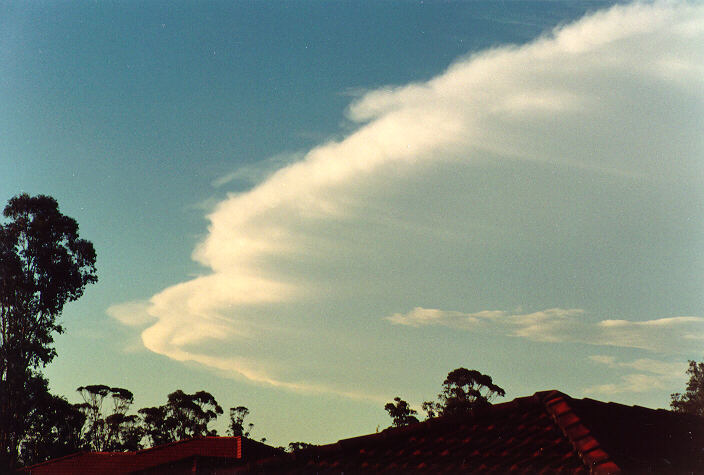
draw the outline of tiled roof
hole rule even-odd
[[[129,473],[133,465],[134,453],[132,452],[111,453],[101,452],[94,452],[80,453],[81,452],[54,459],[28,467],[26,467],[20,472],[32,475],[42,475],[46,474],[59,475],[88,474],[98,474],[115,475]]]
[[[704,473],[704,418],[589,399],[574,399],[557,391],[547,391],[485,408],[465,417],[437,418],[400,428],[390,428],[379,433],[348,439],[287,454],[261,443],[238,437],[209,437],[178,442],[136,452],[118,453],[81,453],[53,460],[24,469],[25,474],[50,474],[200,473],[216,474],[253,473],[369,473],[386,472],[467,473],[596,473]]]
[[[25,468],[23,472],[33,475],[52,474],[64,475],[89,474],[112,475],[134,473],[172,473],[176,466],[180,469],[186,466],[198,469],[196,473],[209,473],[210,470],[204,470],[199,467],[219,467],[235,465],[254,458],[270,457],[280,451],[264,444],[241,437],[203,437],[180,441],[134,452],[88,452],[69,455]]]
[[[489,407],[476,414],[461,418],[437,418],[400,428],[391,428],[375,434],[343,440],[333,444],[315,447],[295,453],[252,462],[233,470],[240,473],[275,472],[284,473],[402,472],[455,473],[461,472],[586,473],[704,473],[704,424],[702,419],[664,411],[601,402],[589,399],[576,400],[556,391],[548,391]]]
[[[142,470],[153,466],[165,464],[180,460],[197,456],[203,456],[233,459],[242,459],[242,450],[241,445],[242,441],[240,437],[204,437],[193,439],[180,441],[134,452],[133,471]]]

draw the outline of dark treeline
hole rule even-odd
[[[133,394],[127,389],[98,384],[78,387],[83,403],[71,404],[65,398],[50,394],[48,382],[41,370],[55,358],[54,335],[64,332],[58,321],[65,304],[80,299],[87,285],[97,283],[96,254],[92,243],[79,237],[77,221],[59,212],[58,202],[49,196],[21,194],[10,199],[3,211],[5,221],[0,224],[0,473],[10,472],[19,467],[83,450],[98,451],[122,451],[138,449],[189,438],[217,434],[208,425],[224,412],[213,396],[204,390],[190,395],[180,390],[170,393],[164,405],[143,408],[132,414]],[[244,424],[249,411],[244,405],[230,408],[229,434],[249,436],[254,424]]]
[[[191,394],[178,390],[168,395],[166,403],[160,406],[141,408],[134,414],[129,414],[133,401],[133,393],[127,389],[102,385],[90,385],[77,388],[84,402],[70,405],[64,398],[50,396],[35,406],[36,417],[32,417],[33,424],[20,445],[18,461],[22,466],[81,451],[132,451],[195,437],[218,435],[216,430],[208,427],[224,411],[210,392],[201,391]],[[231,407],[227,436],[249,436],[254,425],[250,423],[245,427],[245,419],[249,412],[245,406]]]
[[[79,299],[87,286],[97,282],[96,254],[92,243],[79,237],[77,221],[60,213],[57,201],[49,196],[21,194],[10,199],[3,211],[4,222],[0,223],[0,473],[9,473],[20,467],[81,451],[130,451],[194,437],[218,435],[210,426],[224,411],[213,395],[204,390],[189,394],[179,389],[167,395],[167,401],[160,406],[146,407],[130,413],[134,400],[133,393],[128,389],[100,384],[77,387],[83,403],[73,404],[63,397],[51,394],[42,369],[57,356],[54,346],[54,335],[64,331],[58,320],[66,303]],[[242,405],[230,408],[227,435],[251,437],[254,424],[245,422],[250,410]],[[297,450],[310,444],[292,441],[288,450]]]

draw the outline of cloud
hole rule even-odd
[[[621,259],[645,266],[631,257],[667,246],[689,234],[668,225],[675,218],[651,190],[685,190],[702,181],[702,122],[696,119],[704,98],[704,7],[677,2],[619,6],[557,29],[525,46],[501,46],[458,61],[431,81],[368,91],[348,108],[357,129],[343,139],[322,144],[262,179],[249,191],[230,194],[210,212],[207,235],[192,253],[206,273],[163,290],[150,299],[145,312],[153,320],[141,335],[147,349],[179,361],[196,361],[221,373],[288,389],[350,394],[365,380],[365,392],[383,386],[389,378],[368,373],[399,358],[392,331],[378,324],[378,317],[413,302],[456,299],[465,309],[484,294],[498,293],[511,281],[516,293],[568,285],[598,292],[590,298],[599,299],[610,291],[593,283],[624,271],[616,267]],[[577,341],[666,351],[678,330],[696,342],[701,334],[701,318],[666,319],[651,322],[605,321],[595,325],[574,309],[553,309],[528,314],[481,312],[472,314],[416,309],[411,314],[391,316],[391,322],[423,327],[433,323],[471,331],[497,332],[538,341]],[[111,313],[129,326],[149,322],[143,313],[112,307]],[[661,208],[652,218],[638,215],[645,201]],[[226,176],[214,182],[223,187],[241,175]],[[631,180],[614,187],[612,178]]]
[[[650,391],[654,389],[666,389],[676,387],[678,382],[685,380],[686,362],[666,362],[644,358],[626,362],[618,361],[614,356],[592,355],[589,360],[613,369],[637,370],[637,373],[629,373],[621,376],[621,382],[596,385],[585,389],[585,393],[598,394],[614,394],[632,392],[640,393]]]
[[[420,327],[428,325],[440,325],[452,328],[465,329],[470,329],[484,325],[486,323],[494,322],[501,318],[505,318],[508,314],[503,311],[485,311],[474,313],[465,313],[453,311],[445,311],[437,309],[429,309],[417,307],[407,314],[396,313],[386,319],[395,324],[416,327]],[[554,309],[551,312],[559,313],[564,312],[571,312]],[[581,313],[578,309],[576,312]]]
[[[644,321],[608,320],[594,322],[584,318],[585,311],[581,309],[564,309],[556,308],[525,314],[513,314],[503,311],[485,311],[474,313],[465,313],[417,307],[410,312],[403,314],[398,313],[385,318],[393,324],[413,327],[440,326],[469,331],[482,331],[546,342],[583,343],[593,345],[643,349],[657,352],[676,353],[696,351],[700,346],[700,338],[704,333],[704,317],[675,317]],[[651,360],[638,360],[646,368]],[[603,358],[594,361],[607,363]]]
[[[657,389],[664,389],[668,387],[660,376],[638,373],[625,375],[620,383],[609,383],[590,387],[585,389],[587,393],[608,395],[622,393],[640,393]]]
[[[614,356],[596,355],[592,355],[589,359],[597,363],[605,365],[611,368],[627,368],[662,376],[679,378],[683,377],[687,368],[687,364],[683,362],[666,362],[645,358],[638,359],[628,362],[619,362]]]
[[[106,311],[109,316],[115,319],[122,324],[129,327],[143,327],[154,322],[155,318],[149,315],[148,311],[149,307],[148,302],[140,301],[132,301],[110,306]]]
[[[287,166],[304,158],[304,153],[285,153],[275,155],[264,160],[249,164],[238,166],[235,170],[220,177],[212,181],[212,186],[216,188],[222,187],[233,182],[239,182],[249,187],[263,181],[278,169]]]

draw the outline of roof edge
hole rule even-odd
[[[179,445],[184,445],[203,440],[214,439],[231,439],[234,441],[241,440],[243,436],[198,436],[190,438],[182,439],[151,447],[134,451],[118,452],[119,453],[130,453],[136,455],[141,455],[162,450]],[[241,443],[240,441],[235,443]]]
[[[62,456],[39,462],[16,469],[19,472],[30,470],[46,465],[52,464],[57,462],[88,455],[89,456],[93,455],[106,456],[113,456],[126,458],[135,455],[135,452],[95,452],[84,450],[64,455]]]
[[[534,397],[544,405],[545,409],[575,449],[584,464],[592,474],[616,474],[623,473],[621,469],[583,423],[570,404],[571,399],[568,395],[556,390],[536,392]]]

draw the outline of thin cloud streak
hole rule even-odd
[[[513,314],[503,311],[485,311],[473,313],[466,313],[418,307],[405,314],[398,313],[385,318],[393,324],[412,327],[439,326],[462,330],[493,333],[516,337],[522,337],[533,341],[559,343],[583,343],[592,345],[637,348],[655,352],[668,353],[688,352],[695,351],[698,344],[693,337],[704,335],[704,317],[675,317],[646,321],[606,320],[595,322],[587,320],[584,310],[555,308],[526,314]]]
[[[339,385],[325,384],[313,369],[292,378],[287,371],[288,365],[306,366],[292,358],[278,357],[273,353],[293,348],[293,343],[261,328],[293,329],[304,316],[280,318],[281,308],[349,295],[363,282],[375,278],[376,256],[396,253],[414,237],[412,232],[399,236],[380,224],[373,210],[387,211],[410,201],[418,214],[400,216],[409,229],[424,229],[419,215],[426,200],[404,186],[406,178],[421,176],[435,165],[465,169],[468,164],[520,160],[591,170],[615,176],[647,176],[653,179],[690,182],[703,179],[700,161],[704,148],[698,126],[671,111],[702,102],[704,45],[704,7],[686,4],[659,3],[614,7],[557,30],[525,46],[496,48],[466,58],[428,82],[369,92],[351,105],[348,114],[360,127],[343,140],[325,143],[309,151],[301,160],[276,171],[248,192],[229,194],[208,216],[208,233],[191,256],[210,273],[165,289],[150,299],[145,313],[154,321],[141,333],[145,348],[179,361],[194,361],[219,372],[228,372],[261,384],[351,396],[358,380]],[[499,312],[464,314],[419,308],[418,315],[392,316],[392,323],[434,324],[501,333],[544,342],[574,341],[666,351],[666,345],[653,340],[654,333],[684,331],[695,341],[702,332],[702,318],[664,319],[660,323],[604,321],[596,325],[584,321],[582,309],[552,309],[518,316]],[[442,212],[449,218],[441,223],[448,236],[461,235],[471,222],[465,202]],[[148,320],[113,311],[127,326]],[[417,267],[416,256],[410,253],[398,267]],[[238,177],[236,173],[214,181],[219,187]],[[480,223],[481,236],[487,236],[492,223]],[[678,65],[678,74],[673,76],[665,65]],[[270,343],[268,351],[254,345],[254,341]],[[404,284],[402,273],[393,273],[400,288]],[[341,278],[341,267],[351,273],[347,281]],[[662,161],[664,155],[678,157],[677,161]],[[455,242],[449,239],[438,244],[445,247]]]
[[[610,383],[592,386],[585,389],[584,393],[595,395],[610,395],[629,392],[636,393],[646,392],[655,389],[665,389],[681,386],[681,381],[685,380],[685,371],[688,365],[684,362],[666,362],[645,358],[625,362],[619,361],[614,356],[598,355],[593,355],[589,359],[594,362],[612,369],[635,370],[639,372],[623,375],[618,383]]]

